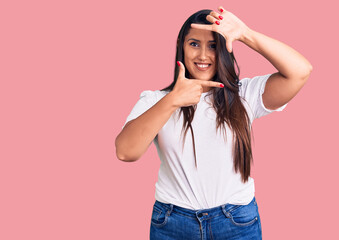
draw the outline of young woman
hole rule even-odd
[[[153,141],[156,146],[161,162],[156,185],[155,199],[150,224],[150,238],[162,240],[183,239],[262,239],[262,232],[258,206],[254,194],[254,181],[250,176],[252,158],[251,141],[251,125],[253,120],[276,111],[282,111],[290,100],[297,94],[306,82],[312,69],[311,64],[300,54],[286,45],[251,29],[233,14],[219,6],[218,12],[211,10],[201,10],[189,17],[180,30],[177,43],[176,63],[174,81],[167,87],[161,90],[147,90],[142,92],[138,101],[127,118],[126,122],[116,140],[116,148],[118,159],[125,161],[136,161],[143,155]],[[259,53],[272,63],[279,72],[239,80],[239,68],[232,52],[232,41],[240,41]],[[236,73],[234,63],[238,66],[238,74]]]

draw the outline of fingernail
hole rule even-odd
[[[224,85],[222,84],[220,84],[220,87],[224,87]]]
[[[220,25],[220,22],[218,21],[214,22],[218,25]]]
[[[178,60],[177,63],[179,67],[180,65],[179,61]]]
[[[220,9],[221,12],[223,12],[223,9]]]
[[[223,18],[220,14],[219,18],[222,20]]]

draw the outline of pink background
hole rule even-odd
[[[176,37],[184,21],[192,14],[201,9],[216,9],[220,5],[233,13],[252,29],[279,40],[294,48],[308,59],[314,68],[311,76],[304,87],[282,112],[273,113],[254,122],[254,164],[252,176],[255,180],[256,196],[260,211],[264,239],[338,239],[338,139],[338,76],[338,32],[335,26],[338,21],[338,7],[334,1],[230,1],[208,1],[172,1],[165,5],[157,1],[71,1],[2,1],[0,5],[0,77],[1,137],[0,154],[0,238],[5,240],[16,239],[52,240],[57,239],[148,239],[151,215],[160,160],[153,144],[138,162],[126,163],[118,160],[115,154],[115,139],[142,90],[159,90],[173,81]],[[234,53],[240,67],[241,78],[276,72],[275,68],[262,56],[240,42],[233,42]]]

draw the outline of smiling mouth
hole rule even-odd
[[[205,71],[209,69],[211,65],[212,64],[200,64],[194,63],[194,64],[199,71]]]

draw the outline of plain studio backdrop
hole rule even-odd
[[[314,68],[307,83],[282,112],[276,112],[254,121],[253,128],[255,141],[253,145],[254,163],[251,176],[255,179],[256,196],[260,211],[264,239],[338,239],[337,227],[339,195],[337,188],[339,163],[337,140],[338,130],[338,32],[335,26],[338,21],[337,4],[333,1],[312,2],[304,0],[298,1],[180,1],[174,0],[165,4],[155,1],[46,1],[2,1],[0,5],[0,91],[1,123],[0,139],[0,240],[31,239],[37,240],[86,239],[148,239],[151,215],[160,160],[153,143],[139,161],[131,163],[119,161],[115,154],[115,139],[142,91],[160,89],[172,82],[174,74],[176,38],[183,23],[192,14],[201,9],[211,9],[215,11],[221,6],[233,13],[252,29],[287,44],[305,56]],[[233,42],[233,49],[240,68],[240,78],[262,75],[278,71],[264,57],[240,42]]]

